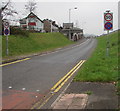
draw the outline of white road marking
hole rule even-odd
[[[12,86],[7,87],[10,89],[12,89]]]

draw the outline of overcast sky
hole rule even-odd
[[[71,7],[71,22],[73,22],[77,27],[82,28],[84,29],[84,33],[92,34],[96,34],[99,35],[107,32],[104,31],[104,20],[103,13],[108,9],[110,9],[112,13],[113,11],[114,17],[113,21],[114,25],[114,30],[118,29],[118,1],[120,0],[36,0],[37,4],[37,8],[35,12],[36,15],[42,20],[47,18],[55,21],[60,25],[62,25],[64,23],[69,22],[69,10]],[[25,11],[24,9],[25,5],[28,0],[19,0],[21,1],[15,0],[11,0],[13,3],[14,7],[19,13],[19,17],[22,18],[26,16],[27,16]],[[78,7],[77,8],[75,11],[74,7]]]

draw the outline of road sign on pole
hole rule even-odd
[[[10,35],[10,31],[9,24],[10,23],[6,22],[4,24],[4,35],[6,36]]]
[[[113,30],[113,13],[107,12],[108,13],[104,13],[104,30]]]
[[[10,30],[9,23],[8,22],[4,22],[4,34],[6,37],[6,55],[10,54],[9,53],[8,44],[8,35],[10,35]]]
[[[109,41],[109,37],[108,37],[110,29],[111,30],[113,30],[113,13],[109,12],[111,11],[109,10],[105,12],[104,15],[104,30],[108,31],[107,32],[107,36],[106,49],[106,56],[109,56],[109,45],[110,47]]]

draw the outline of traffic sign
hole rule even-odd
[[[106,22],[104,26],[105,29],[107,30],[111,30],[113,28],[113,24],[110,22]]]
[[[107,30],[108,31],[113,29],[113,13],[109,12],[105,13],[104,14],[104,30]]]
[[[113,19],[113,13],[105,13],[104,16],[105,21],[112,21]]]
[[[4,24],[4,35],[6,36],[10,35],[10,31],[9,24],[10,23],[6,22]]]
[[[4,35],[9,35],[10,32],[8,28],[7,27],[4,31]]]
[[[9,27],[9,23],[8,22],[4,22],[4,27]]]

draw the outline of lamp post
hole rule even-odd
[[[69,23],[71,23],[71,12],[72,8],[70,8],[69,11]],[[72,9],[77,9],[77,7],[76,7]]]

